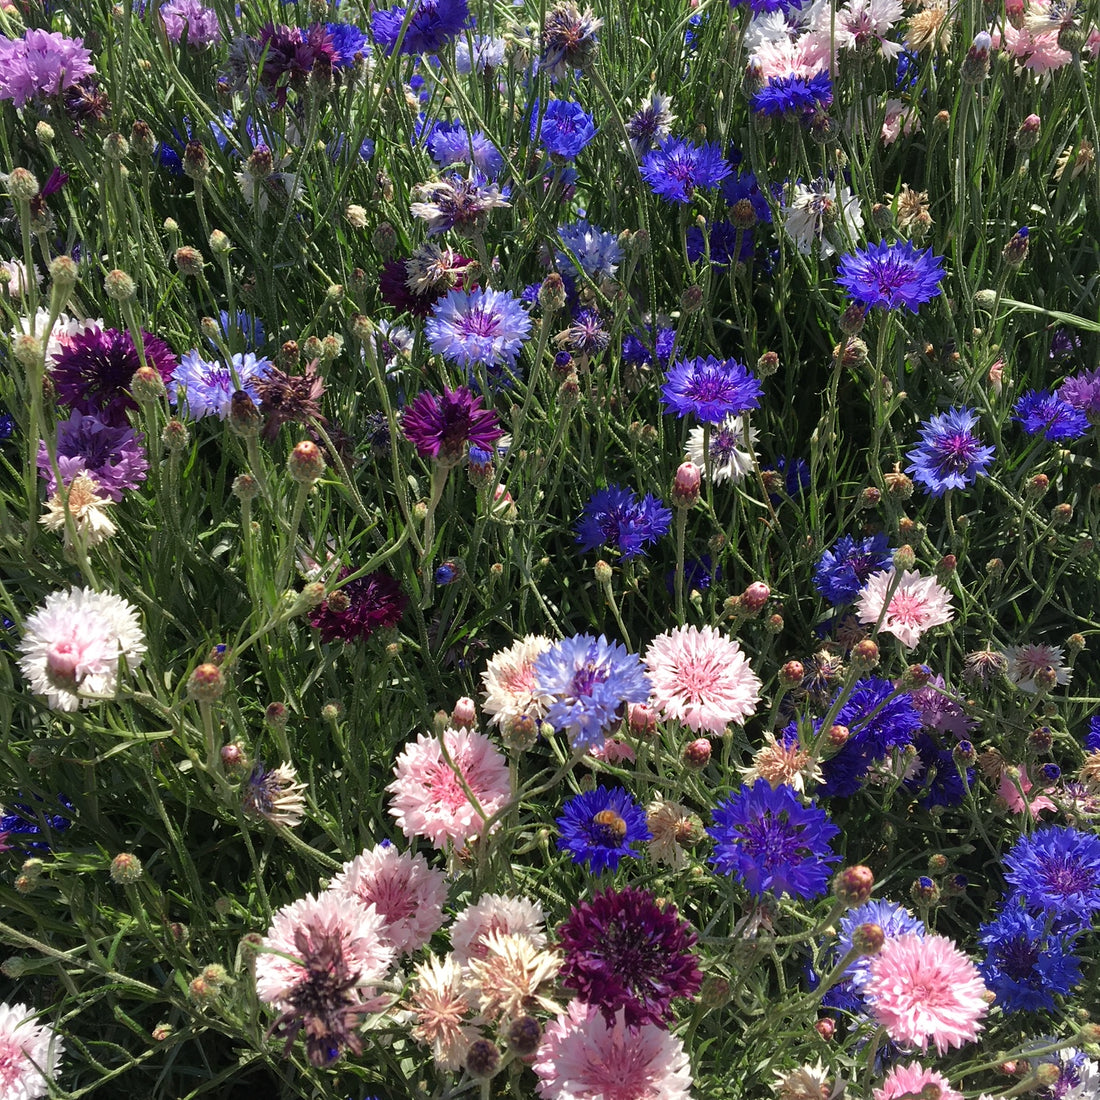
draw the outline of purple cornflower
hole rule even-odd
[[[576,527],[576,541],[583,553],[604,546],[619,550],[625,561],[643,554],[647,547],[668,532],[671,521],[671,510],[663,505],[659,499],[649,493],[641,500],[628,488],[613,484],[595,492],[586,504],[581,518]]]
[[[324,642],[341,641],[347,643],[366,639],[379,629],[397,626],[409,600],[397,581],[384,571],[374,571],[343,585],[310,614],[310,622],[320,633]],[[349,575],[350,571],[345,568],[340,571],[339,580]]]
[[[624,363],[639,366],[652,365],[653,355],[643,338],[644,334],[632,333],[623,338],[621,355]],[[671,328],[659,328],[653,342],[658,364],[667,368],[674,349],[676,332]]]
[[[695,190],[715,187],[732,172],[732,168],[721,155],[720,145],[713,143],[695,146],[675,137],[668,137],[659,144],[658,148],[647,153],[642,161],[640,172],[655,194],[670,201],[688,203],[692,201]]]
[[[1100,752],[1100,714],[1090,718],[1088,732],[1085,739],[1085,751],[1089,753]]]
[[[837,282],[846,289],[854,300],[869,309],[876,306],[891,310],[903,306],[915,313],[920,305],[939,295],[943,276],[942,257],[932,255],[931,248],[920,253],[909,240],[902,243],[879,242],[854,253],[845,254],[840,261]]]
[[[563,0],[551,8],[547,13],[542,30],[540,68],[555,82],[576,69],[584,71],[593,62],[598,44],[597,32],[604,21],[595,16],[591,9],[581,12],[571,0]]]
[[[639,858],[640,854],[632,845],[653,838],[646,824],[646,814],[625,789],[618,787],[608,789],[599,784],[594,790],[582,792],[574,797],[562,807],[562,815],[556,821],[559,831],[558,848],[571,854],[574,863],[587,863],[595,874],[599,874],[606,870],[615,871],[623,857]]]
[[[663,407],[681,417],[693,413],[699,420],[718,424],[728,416],[738,416],[758,407],[762,386],[758,379],[742,364],[734,359],[719,360],[712,356],[677,361],[669,371],[661,390]]]
[[[535,659],[534,676],[537,694],[553,696],[553,702],[545,717],[554,729],[568,734],[573,748],[578,750],[601,746],[608,728],[619,723],[622,704],[645,702],[649,695],[650,685],[640,658],[626,649],[622,644],[610,642],[602,635],[598,638],[585,634],[562,639]]]
[[[613,278],[623,257],[617,236],[581,219],[574,223],[558,227],[558,236],[562,243],[570,252],[581,269],[595,279]],[[558,267],[567,271],[573,267],[574,260],[560,250],[555,256],[555,262]]]
[[[983,444],[971,430],[978,421],[977,411],[967,408],[952,408],[949,412],[932,416],[921,428],[921,444],[905,456],[912,464],[905,470],[934,497],[942,496],[947,490],[965,488],[975,483],[978,476],[985,476],[995,448]]]
[[[604,326],[605,322],[597,310],[582,309],[577,312],[569,326],[555,337],[555,344],[575,356],[587,360],[605,350],[610,345],[610,335]]]
[[[421,456],[454,463],[462,458],[469,444],[490,450],[503,433],[496,412],[482,407],[481,398],[472,394],[468,388],[463,386],[453,391],[445,388],[440,398],[426,390],[422,392],[404,409],[401,424],[404,435],[414,445]]]
[[[753,15],[757,15],[781,11],[785,13],[801,9],[806,0],[748,0],[747,4]],[[734,8],[743,5],[746,0],[730,0],[730,7]]]
[[[581,1000],[600,1009],[610,1027],[620,1009],[629,1028],[649,1022],[663,1027],[672,1019],[672,1000],[694,996],[702,984],[702,975],[692,949],[698,937],[671,902],[659,906],[653,895],[642,889],[630,887],[597,892],[591,901],[578,902],[557,932],[565,959],[559,974],[563,986],[576,991]]]
[[[1087,415],[1058,395],[1046,390],[1031,389],[1018,399],[1014,406],[1013,419],[1020,423],[1029,435],[1043,434],[1047,440],[1070,441],[1078,439],[1088,431],[1090,425]]]
[[[179,44],[185,36],[189,47],[201,49],[217,44],[221,39],[221,31],[217,14],[214,9],[206,7],[198,0],[169,0],[159,8],[168,40]]]
[[[257,56],[264,58],[260,78],[263,85],[274,94],[275,103],[280,107],[284,105],[289,87],[300,88],[316,67],[323,66],[331,72],[338,60],[336,49],[324,25],[315,25],[304,31],[300,28],[270,23],[262,27],[256,46]]]
[[[1091,423],[1100,423],[1100,367],[1066,379],[1057,391],[1057,396],[1073,407],[1085,413]]]
[[[892,555],[887,536],[881,532],[858,540],[849,535],[842,536],[833,547],[824,553],[814,569],[814,584],[820,594],[836,607],[853,602],[869,576],[874,572],[890,569],[892,562]]]
[[[946,684],[942,676],[936,675],[923,687],[910,692],[910,698],[920,717],[923,728],[942,733],[947,733],[960,738],[968,736],[977,723],[957,700],[947,693]]]
[[[237,353],[232,356],[231,367],[222,361],[204,360],[198,350],[194,349],[183,356],[173,375],[167,390],[172,404],[177,404],[181,399],[191,417],[198,419],[212,414],[223,420],[229,416],[232,394],[240,389],[246,391],[256,404],[260,404],[260,396],[255,384],[265,376],[272,364],[265,358],[257,359],[254,353]]]
[[[1004,859],[1007,869],[1005,880],[1015,888],[1014,897],[1019,897],[1030,912],[1053,919],[1064,929],[1087,927],[1100,908],[1100,837],[1071,827],[1049,826],[1020,838]]]
[[[400,44],[399,52],[404,55],[424,54],[436,54],[464,30],[472,25],[467,0],[414,0],[411,6],[374,11],[371,16],[371,27],[375,41],[388,57]],[[402,27],[410,10],[411,14],[402,38]]]
[[[435,235],[451,230],[468,233],[481,230],[486,222],[490,210],[508,206],[509,188],[488,180],[476,170],[469,178],[456,174],[451,174],[437,182],[418,186],[415,191],[428,201],[417,201],[410,204],[410,212],[427,223],[428,235]]]
[[[98,413],[109,423],[124,423],[127,411],[138,409],[128,392],[133,375],[142,364],[130,333],[93,326],[74,336],[55,362],[51,375],[60,402],[83,413]],[[167,386],[178,363],[175,355],[163,341],[144,331],[142,335],[147,365],[158,371]]]
[[[520,351],[531,330],[531,320],[521,303],[507,291],[480,288],[473,290],[454,289],[432,307],[431,315],[425,326],[425,335],[431,349],[448,361],[466,367],[480,364],[490,367],[496,365],[514,366]]]
[[[576,102],[561,100],[552,100],[546,104],[544,112],[540,115],[540,103],[536,100],[533,109],[530,132],[533,141],[537,136],[543,147],[551,154],[566,160],[573,160],[595,136],[596,130],[593,117]]]
[[[106,423],[97,416],[73,412],[68,420],[57,423],[56,464],[64,484],[68,486],[78,474],[84,471],[95,480],[101,493],[117,503],[122,500],[124,491],[132,490],[145,480],[148,464],[143,444],[144,437],[128,426],[118,426]],[[51,467],[45,441],[40,441],[37,464],[41,476],[47,479],[47,491],[51,494],[57,491],[57,482]]]
[[[85,78],[96,72],[90,53],[82,44],[82,38],[70,39],[57,32],[29,29],[22,38],[11,39],[0,37],[0,100],[10,100],[16,108],[21,108],[32,98],[52,96],[72,88]]]
[[[720,220],[709,225],[706,238],[702,229],[696,225],[689,228],[686,237],[686,250],[688,261],[694,264],[707,257],[713,266],[724,268],[733,263],[746,263],[752,255],[754,247],[753,232],[736,226],[728,220]]]
[[[419,135],[436,163],[443,169],[457,164],[470,165],[488,179],[497,177],[504,165],[503,156],[483,131],[470,132],[459,122],[436,122],[429,127],[425,125],[426,134]]]
[[[769,895],[810,899],[826,893],[831,864],[840,860],[828,842],[840,831],[813,801],[807,808],[789,786],[773,789],[766,779],[758,779],[752,787],[743,786],[740,792],[719,802],[714,811],[714,825],[706,830],[716,843],[709,861],[719,873],[735,876],[755,898]]]
[[[827,72],[821,71],[809,78],[795,75],[769,77],[763,87],[751,96],[750,103],[753,111],[769,116],[803,116],[822,110],[827,110],[832,103],[833,97],[831,78]]]
[[[670,135],[670,130],[674,117],[670,110],[671,97],[654,94],[649,102],[633,114],[625,125],[630,144],[635,156],[641,157]]]

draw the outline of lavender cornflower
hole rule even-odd
[[[754,111],[767,116],[782,116],[803,117],[818,111],[827,110],[833,99],[832,83],[828,72],[821,71],[808,78],[795,75],[769,77],[764,86],[751,96],[750,104]]]
[[[1004,877],[1015,889],[1013,897],[1019,897],[1029,912],[1055,920],[1064,929],[1087,928],[1100,908],[1100,837],[1071,827],[1048,826],[1020,838],[1003,860],[1008,869]]]
[[[204,49],[221,41],[221,29],[216,11],[203,5],[199,0],[170,0],[161,5],[159,10],[168,40],[175,43],[182,43],[185,34],[187,45],[192,48]]]
[[[483,229],[490,210],[508,206],[509,189],[488,180],[476,170],[469,179],[454,173],[437,182],[418,185],[413,191],[425,201],[415,201],[410,206],[411,213],[427,223],[429,235],[436,235],[452,229],[467,234]]]
[[[106,423],[97,416],[73,412],[68,420],[57,424],[56,459],[63,484],[68,485],[83,471],[96,481],[99,493],[118,503],[122,500],[124,491],[133,490],[145,480],[148,464],[143,444],[144,437],[128,426],[117,426]],[[57,483],[44,441],[40,441],[37,464],[41,476],[47,479],[48,494],[57,492]]]
[[[1100,423],[1100,367],[1066,379],[1057,391],[1057,396],[1073,407],[1085,413],[1091,423]]]
[[[547,12],[542,30],[540,68],[555,82],[575,70],[585,71],[593,63],[598,43],[597,33],[604,20],[595,16],[591,9],[587,9],[582,13],[573,3],[566,1],[557,4]]]
[[[458,73],[466,75],[474,71],[481,73],[500,68],[503,64],[505,59],[506,42],[503,38],[475,35],[473,39],[472,46],[465,36],[457,39],[455,49],[455,66]]]
[[[583,553],[602,546],[618,549],[625,561],[644,553],[646,547],[668,532],[671,521],[671,511],[650,493],[640,500],[630,489],[613,484],[594,493],[585,506],[583,514],[576,528],[576,541]]]
[[[533,108],[530,131],[532,141],[537,137],[548,153],[564,160],[573,160],[595,136],[596,129],[593,117],[584,110],[579,103],[562,100],[552,100],[545,105],[545,110],[541,112],[541,106],[536,99]]]
[[[480,288],[473,290],[454,289],[432,307],[431,315],[425,326],[425,335],[432,350],[448,361],[466,367],[480,364],[489,367],[499,365],[514,366],[520,351],[531,330],[531,320],[521,303],[507,291]]]
[[[837,282],[847,290],[854,300],[870,308],[877,306],[890,310],[903,306],[915,313],[919,306],[942,293],[940,283],[943,277],[942,257],[933,256],[930,248],[920,253],[909,240],[902,243],[879,242],[854,253],[846,254],[841,258]]]
[[[231,359],[231,367],[222,361],[210,361],[203,359],[198,350],[194,349],[183,356],[168,386],[169,399],[173,405],[182,401],[191,417],[198,419],[212,414],[223,420],[228,417],[233,393],[243,389],[258,405],[261,399],[255,384],[265,377],[272,364],[265,358],[258,358],[252,353],[235,353]]]
[[[762,386],[758,379],[741,363],[734,359],[719,360],[712,356],[687,360],[677,360],[669,371],[661,389],[662,403],[667,410],[681,417],[691,414],[706,422],[719,423],[729,416],[738,416],[758,407]]]
[[[1015,402],[1013,419],[1020,423],[1029,435],[1043,434],[1046,439],[1054,441],[1073,441],[1084,435],[1089,429],[1089,419],[1085,412],[1071,404],[1061,396],[1046,390],[1031,389]]]
[[[883,532],[857,540],[848,534],[840,538],[834,546],[823,554],[814,569],[814,584],[820,594],[835,606],[852,603],[871,574],[891,567],[892,557],[887,536]]]
[[[971,430],[978,421],[977,411],[966,408],[952,408],[949,412],[933,416],[921,427],[921,444],[906,455],[911,464],[905,470],[934,497],[942,496],[947,490],[965,488],[974,484],[979,476],[985,476],[994,452],[993,447],[983,445],[981,441]]]
[[[22,38],[0,38],[0,100],[10,100],[16,108],[21,108],[31,99],[56,95],[73,88],[82,80],[96,72],[89,50],[83,47],[82,38],[70,39],[57,32],[49,32],[37,28],[28,30]]]
[[[655,194],[670,201],[688,203],[692,201],[695,190],[715,187],[732,172],[732,168],[722,156],[719,145],[713,143],[695,146],[675,137],[668,137],[658,147],[645,155],[640,168],[641,174]]]
[[[371,16],[371,28],[376,43],[389,57],[400,44],[399,52],[404,55],[425,54],[436,54],[472,24],[467,0],[414,0],[410,6],[374,11]],[[402,38],[401,30],[408,16],[408,21]]]
[[[461,459],[470,444],[489,450],[503,434],[496,412],[482,407],[481,398],[474,395],[464,386],[453,391],[445,388],[440,398],[424,390],[405,408],[400,422],[404,435],[414,445],[421,456],[453,463]]]
[[[470,132],[459,122],[437,122],[429,127],[422,127],[427,132],[419,135],[433,158],[440,167],[445,169],[457,165],[471,165],[488,180],[498,176],[504,165],[504,157],[483,131]]]
[[[562,243],[575,258],[576,264],[586,273],[596,279],[613,278],[622,259],[622,252],[616,236],[596,225],[592,225],[583,218],[574,223],[559,227],[558,236]],[[573,260],[565,253],[560,251],[554,256],[558,268],[567,270],[573,266]]]

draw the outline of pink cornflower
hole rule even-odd
[[[751,668],[738,643],[710,626],[701,629],[692,626],[676,628],[655,637],[643,655],[651,686],[650,702],[667,718],[678,720],[694,731],[723,732],[729,722],[743,724],[745,718],[754,714],[760,696],[761,682]]]
[[[491,934],[511,934],[526,936],[537,949],[545,946],[547,939],[544,929],[544,913],[539,903],[522,896],[514,897],[487,893],[475,903],[468,906],[457,915],[450,929],[453,956],[463,968],[473,960],[486,958],[489,952],[488,941]]]
[[[1033,785],[1028,775],[1026,765],[1021,765],[1015,769],[1018,774],[1014,783],[1009,767],[1002,768],[997,794],[1011,812],[1018,815],[1028,811],[1033,818],[1045,810],[1056,810],[1056,805],[1043,794],[1029,800],[1025,799]]]
[[[1002,36],[993,35],[993,47],[1002,49],[1017,60],[1021,67],[1040,75],[1059,69],[1070,62],[1072,54],[1058,46],[1058,31],[1052,30],[1036,33],[1026,27],[1017,28],[1007,21]]]
[[[79,38],[70,39],[58,32],[30,28],[22,38],[0,38],[0,99],[10,99],[16,108],[22,108],[31,98],[56,95],[72,87],[85,77],[96,72],[90,53]]]
[[[861,590],[856,605],[860,623],[875,625],[882,615],[879,631],[895,635],[907,649],[915,646],[924,632],[932,627],[950,623],[954,616],[950,593],[938,583],[934,577],[923,577],[916,571],[904,571],[893,592],[889,594],[897,574],[896,568],[871,574]]]
[[[681,1041],[663,1028],[648,1022],[635,1029],[626,1027],[621,1008],[612,1026],[608,1024],[600,1010],[573,1000],[565,1013],[547,1026],[542,1043],[535,1056],[534,1069],[540,1080],[536,1090],[544,1100],[688,1100],[691,1083],[689,1061]]]
[[[63,1049],[62,1043],[50,1026],[36,1023],[33,1012],[27,1005],[2,1003],[0,1007],[0,1096],[7,1100],[36,1100],[50,1093],[50,1085],[58,1076]]]
[[[330,884],[330,890],[354,898],[364,906],[373,906],[385,922],[382,934],[402,954],[411,953],[426,944],[443,923],[442,907],[448,897],[445,873],[429,867],[422,853],[403,853],[390,843],[384,842],[372,849],[366,849],[343,867]]]
[[[536,688],[534,666],[536,658],[551,647],[550,639],[540,635],[528,635],[511,646],[495,654],[488,662],[482,676],[483,686],[483,710],[492,716],[490,724],[502,727],[509,721],[524,715],[536,720],[543,718],[553,701],[553,696],[539,693]]]
[[[1063,686],[1069,683],[1073,672],[1064,664],[1062,647],[1042,644],[1026,644],[1006,648],[1004,655],[1007,660],[1006,676],[1022,690],[1033,694],[1038,688],[1036,677],[1038,673],[1053,673],[1055,684]]]
[[[441,737],[451,763],[445,758],[440,739],[426,734],[407,744],[396,763],[394,780],[386,789],[393,795],[389,811],[407,837],[425,836],[436,848],[443,848],[450,842],[464,843],[481,835],[488,819],[505,806],[511,795],[507,761],[486,736],[478,731],[448,728]],[[476,807],[470,800],[467,789],[477,802]]]
[[[884,1079],[882,1087],[873,1090],[874,1100],[892,1100],[905,1095],[915,1096],[920,1095],[925,1087],[931,1085],[940,1089],[939,1100],[963,1100],[962,1095],[951,1087],[948,1081],[938,1072],[924,1068],[919,1062],[912,1062],[904,1065],[898,1064],[893,1067]]]
[[[981,1026],[978,1022],[988,1009],[986,987],[975,965],[946,936],[906,934],[886,939],[880,954],[871,959],[869,977],[863,991],[876,1018],[894,1042],[926,1050],[931,1040],[939,1054],[975,1039]]]

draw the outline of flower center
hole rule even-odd
[[[924,621],[925,613],[925,601],[906,592],[898,592],[889,603],[888,612],[893,619],[906,625],[919,626]]]
[[[464,315],[458,326],[463,336],[469,336],[485,338],[498,335],[500,330],[500,320],[498,316],[479,307]]]
[[[941,470],[948,469],[958,472],[964,472],[973,460],[976,448],[976,439],[968,432],[959,432],[941,437],[936,444],[936,450],[939,456],[939,463]]]

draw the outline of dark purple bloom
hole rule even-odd
[[[978,476],[984,476],[993,457],[994,447],[984,446],[972,429],[978,421],[977,411],[966,408],[953,408],[949,412],[932,416],[921,428],[921,444],[906,455],[911,464],[906,471],[934,497],[942,496],[948,489],[962,489],[974,484]]]
[[[583,514],[576,528],[576,541],[584,552],[604,546],[619,550],[625,560],[641,555],[649,545],[668,532],[671,522],[671,511],[650,493],[640,500],[629,488],[613,484],[594,493],[585,506]]]
[[[1090,424],[1086,413],[1069,402],[1062,396],[1045,390],[1030,389],[1015,403],[1013,419],[1020,423],[1029,435],[1043,434],[1047,440],[1070,441],[1078,439],[1088,431]]]
[[[421,456],[452,462],[458,461],[464,454],[468,443],[490,450],[503,433],[496,412],[482,407],[482,399],[463,386],[453,391],[445,388],[441,397],[423,390],[403,412],[401,424],[404,435],[414,445]]]
[[[561,815],[556,821],[559,831],[558,848],[571,854],[574,863],[587,863],[595,874],[599,874],[606,870],[615,871],[623,857],[639,858],[640,853],[632,846],[638,842],[649,840],[652,836],[647,826],[645,812],[631,797],[625,789],[618,787],[609,789],[599,784],[594,790],[581,792],[563,806]]]
[[[629,1028],[648,1023],[665,1026],[672,1018],[672,1000],[695,995],[703,981],[696,957],[691,951],[697,936],[671,903],[659,906],[653,896],[645,890],[629,887],[617,891],[612,889],[597,893],[591,901],[578,902],[557,932],[565,959],[559,975],[562,985],[576,991],[581,1000],[600,1009],[610,1027],[620,1009]]]
[[[712,356],[677,361],[669,371],[661,390],[664,407],[682,417],[692,413],[700,420],[718,424],[728,416],[738,416],[758,407],[762,386],[758,379],[742,364],[734,359],[719,360]]]
[[[810,483],[811,475],[809,464],[802,458],[789,459],[786,455],[779,455],[775,463],[775,471],[783,476],[783,487],[788,497],[795,498],[801,495]],[[778,493],[770,493],[769,498],[774,505],[778,503],[783,499]]]
[[[379,629],[397,626],[409,601],[396,580],[384,571],[375,571],[343,585],[310,614],[310,624],[320,631],[324,642],[341,641],[345,643],[366,639]],[[340,578],[348,576],[350,571],[342,568]]]
[[[825,109],[832,105],[833,95],[831,80],[827,72],[822,71],[809,78],[797,76],[770,77],[762,88],[751,97],[750,103],[753,110],[764,115],[773,116],[788,115],[801,116]]]
[[[544,113],[540,114],[540,104],[535,100],[530,130],[532,141],[537,136],[544,148],[550,153],[567,160],[575,158],[594,137],[596,130],[593,118],[578,103],[561,100],[552,100],[546,104]]]
[[[692,202],[695,190],[715,187],[731,173],[732,168],[722,156],[720,146],[714,142],[696,147],[676,137],[668,137],[656,148],[645,155],[640,168],[641,174],[656,195],[671,201],[686,203]]]
[[[1004,860],[1007,870],[1005,877],[1031,913],[1052,918],[1064,928],[1087,927],[1100,908],[1100,837],[1071,827],[1047,826],[1019,839]]]
[[[388,56],[394,52],[400,39],[400,53],[405,55],[437,53],[460,33],[471,25],[468,0],[413,0],[412,13],[402,39],[401,28],[411,7],[398,7],[391,9],[374,11],[371,16],[372,33],[376,42]]]
[[[256,54],[264,59],[260,76],[261,82],[270,91],[275,92],[275,103],[281,107],[285,102],[288,88],[301,89],[316,67],[323,67],[330,71],[336,66],[339,58],[332,39],[323,25],[316,25],[305,31],[297,27],[269,23],[261,29],[256,48]]]
[[[842,536],[833,547],[824,553],[814,569],[814,583],[819,593],[835,606],[852,603],[871,573],[891,569],[892,555],[887,536],[883,532],[857,540],[849,535]]]
[[[1091,423],[1100,423],[1100,367],[1066,379],[1056,392],[1059,398],[1081,412],[1085,413]]]
[[[854,253],[848,253],[841,258],[837,282],[846,289],[854,300],[870,309],[878,305],[890,311],[902,306],[915,313],[920,305],[939,295],[943,276],[942,257],[932,255],[931,248],[920,253],[909,240],[902,243],[879,242]]]
[[[134,489],[145,480],[148,464],[142,436],[128,426],[107,424],[96,416],[73,412],[68,420],[57,425],[57,464],[63,483],[68,486],[80,472],[85,471],[96,481],[102,494],[117,502],[122,500],[123,492]],[[57,483],[50,465],[45,441],[40,441],[37,463],[41,476],[47,479],[48,493],[57,491]]]
[[[441,250],[432,265],[420,263],[416,255],[407,259],[385,261],[379,279],[379,291],[383,301],[400,311],[408,311],[415,316],[426,317],[435,303],[453,288],[465,286],[464,272],[469,259],[450,250]]]
[[[133,375],[141,365],[137,350],[129,332],[91,327],[74,337],[57,359],[51,374],[60,402],[79,412],[100,414],[108,423],[124,423],[127,411],[138,409],[128,391]],[[147,365],[158,371],[167,386],[178,363],[176,357],[164,341],[144,331],[142,335]]]
[[[1100,752],[1100,716],[1092,716],[1089,721],[1089,729],[1085,741],[1085,751],[1091,753],[1096,752]]]

